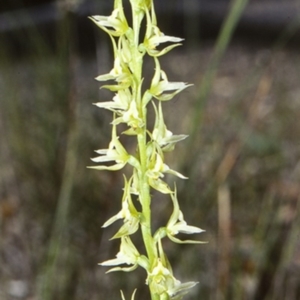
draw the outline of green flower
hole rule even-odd
[[[182,241],[180,239],[173,237],[179,233],[189,234],[200,233],[205,231],[197,227],[188,225],[184,219],[182,211],[179,208],[179,204],[178,204],[176,188],[175,187],[175,191],[171,196],[173,203],[173,212],[166,227],[167,237],[168,235],[169,239],[176,243],[181,243],[179,244],[188,243],[193,243],[197,244],[201,243],[205,243],[205,242],[190,240],[186,240]]]
[[[155,178],[162,178],[164,177],[164,173],[167,173],[172,174],[182,179],[187,179],[187,177],[186,177],[180,173],[174,170],[170,169],[168,165],[164,163],[162,154],[159,154],[157,151],[153,150],[153,154],[151,155],[150,162],[149,164],[147,173],[148,177]],[[153,147],[154,149],[156,148],[154,147]]]
[[[130,127],[134,129],[143,127],[144,123],[139,113],[135,100],[134,100],[130,91],[127,87],[126,89],[119,90],[114,96],[112,101],[101,102],[95,103],[96,106],[107,109],[116,113],[119,116],[113,120],[112,124],[117,125],[121,123],[126,123]]]
[[[109,273],[115,271],[123,271],[127,272],[135,270],[138,267],[140,258],[141,257],[138,251],[128,236],[123,236],[125,237],[121,237],[121,241],[120,250],[117,254],[115,259],[108,260],[102,263],[100,263],[100,265],[105,266],[116,266],[125,264],[129,265],[133,265],[132,266],[128,267],[115,267],[106,272]]]
[[[122,5],[122,1],[115,1],[115,8],[110,16],[95,16],[89,17],[96,25],[106,32],[111,36],[119,37],[120,36],[124,34],[125,34],[129,27],[126,18],[124,14]]]
[[[182,283],[174,277],[171,270],[164,266],[161,260],[159,259],[155,267],[148,277],[148,281],[150,286],[151,291],[159,295],[164,299],[181,300],[184,295],[188,293],[190,289],[194,287],[198,282],[190,282]]]
[[[176,95],[191,85],[183,82],[169,82],[167,77],[164,71],[161,70],[159,62],[157,58],[153,58],[155,59],[155,65],[156,67],[154,76],[152,80],[150,90],[146,91],[148,92],[154,97],[159,100],[163,101],[167,101],[170,100]]]
[[[124,224],[123,225],[119,230],[111,239],[119,238],[124,236],[133,234],[134,233],[138,230],[140,218],[139,219],[139,214],[134,205],[133,204],[130,189],[132,178],[128,181],[127,182],[125,175],[124,178],[125,184],[124,191],[122,201],[122,207],[121,211],[104,223],[102,227],[107,227],[116,221],[120,219],[123,219]]]
[[[116,118],[113,122],[113,124],[117,125],[121,123],[126,123],[128,126],[134,128],[132,129],[142,128],[144,125],[144,123],[142,119],[139,114],[136,103],[134,100],[132,100],[129,105],[129,109],[122,113],[120,113],[120,117]]]
[[[169,166],[163,162],[163,155],[157,152],[155,147],[154,146],[150,144],[148,147],[152,152],[149,158],[148,170],[147,170],[146,174],[148,178],[149,184],[150,186],[159,191],[165,194],[171,193],[171,191],[168,186],[161,178],[163,178],[165,173],[167,173],[172,174],[183,179],[187,179],[187,177],[176,171],[169,168]]]
[[[173,135],[172,131],[167,130],[167,128],[164,122],[163,114],[161,105],[162,106],[161,102],[159,102],[159,106],[158,111],[153,101],[153,104],[156,116],[154,128],[152,134],[152,139],[160,146],[162,150],[166,152],[168,151],[172,151],[174,148],[176,143],[188,137],[187,135]]]
[[[179,41],[180,42],[184,39],[180,38],[171,36],[164,35],[157,26],[156,18],[154,10],[154,6],[152,6],[151,15],[150,14],[149,10],[146,10],[147,26],[144,42],[139,46],[140,50],[141,50],[145,49],[150,56],[157,57],[161,56],[165,54],[174,48],[182,44],[178,44]],[[157,50],[157,46],[161,44],[166,42],[177,43],[177,44],[172,45],[168,46],[161,50]]]
[[[150,288],[151,292],[152,291],[156,294],[161,295],[165,293],[167,293],[169,287],[174,285],[173,284],[174,280],[176,280],[171,273],[169,269],[164,266],[161,260],[162,259],[158,259],[155,266],[152,271],[148,275],[147,283],[149,284]]]
[[[120,113],[129,109],[130,103],[132,100],[132,96],[129,89],[127,88],[118,91],[113,98],[113,101],[100,102],[93,104],[96,105],[98,107],[107,109],[114,112],[119,113]]]
[[[115,85],[105,85],[101,87],[104,88],[108,89],[112,91],[117,91],[128,88],[131,85],[132,81],[132,77],[131,73],[128,68],[127,64],[125,64],[122,60],[121,55],[117,54],[114,61],[114,67],[109,73],[101,75],[95,78],[98,81],[104,81],[113,80],[117,82],[119,84]]]
[[[159,252],[159,257],[156,261],[155,265],[151,272],[149,272],[146,283],[150,285],[150,290],[155,294],[159,295],[161,299],[166,299],[179,300],[188,292],[190,288],[194,287],[198,282],[192,282],[182,283],[173,276],[172,269],[164,253],[162,247],[160,240],[158,246]]]
[[[108,149],[104,149],[96,150],[95,152],[99,154],[100,154],[100,156],[95,158],[92,158],[91,160],[98,163],[109,162],[113,161],[115,164],[111,166],[104,166],[106,165],[98,166],[92,166],[88,168],[90,168],[98,170],[109,170],[113,171],[122,169],[130,159],[134,159],[127,152],[121,143],[120,144],[119,138],[116,134],[116,127],[114,124],[112,134],[112,140],[109,144],[109,145]]]
[[[168,289],[168,295],[169,295],[171,300],[180,300],[184,297],[183,296],[187,294],[191,288],[192,288],[199,283],[197,282],[193,282],[193,281],[182,283],[178,280],[177,279],[174,283],[173,287]]]

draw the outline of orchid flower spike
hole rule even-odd
[[[98,156],[91,159],[100,165],[89,167],[98,170],[119,170],[127,166],[124,172],[133,171],[129,177],[124,177],[124,186],[121,206],[120,210],[106,221],[102,227],[107,227],[120,220],[121,226],[111,239],[120,239],[120,248],[115,258],[104,261],[100,265],[113,267],[107,272],[120,271],[130,272],[140,266],[146,270],[147,276],[146,283],[150,288],[151,299],[168,300],[180,300],[197,282],[190,282],[182,283],[174,277],[172,268],[162,246],[162,240],[166,237],[177,243],[204,243],[196,240],[181,240],[176,236],[181,233],[188,234],[200,233],[205,231],[197,227],[188,225],[178,204],[176,187],[172,190],[165,180],[165,174],[171,174],[183,179],[188,178],[169,167],[165,161],[165,155],[174,149],[177,142],[184,140],[188,136],[183,134],[175,135],[167,128],[164,118],[162,101],[168,101],[191,85],[183,82],[169,81],[167,75],[161,68],[159,58],[180,44],[183,39],[177,37],[166,35],[158,27],[153,0],[128,0],[131,7],[131,22],[128,24],[123,7],[123,0],[114,0],[114,9],[110,16],[93,16],[89,18],[110,36],[112,44],[114,63],[109,72],[96,77],[97,81],[106,82],[101,88],[107,89],[114,93],[113,98],[109,101],[95,102],[96,107],[107,109],[113,113],[111,140],[107,149],[96,150]],[[163,194],[170,194],[173,206],[173,211],[166,225],[158,228],[154,234],[152,224],[153,214],[152,209],[155,202],[152,196],[153,189]],[[143,68],[144,57],[148,55],[153,58],[155,67],[153,77],[148,87],[144,87],[145,81],[143,75],[145,68]],[[140,229],[143,238],[145,255],[141,254],[130,238]],[[118,134],[119,130],[125,135],[134,140],[134,146],[127,150]],[[151,101],[154,108],[154,125],[153,130],[149,129],[148,114],[148,105]],[[131,300],[135,300],[136,290],[131,295]],[[125,296],[121,290],[121,299],[125,300]]]

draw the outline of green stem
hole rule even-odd
[[[141,22],[145,13],[133,6],[132,9],[133,21],[134,43],[134,53],[136,62],[134,65],[134,74],[133,74],[136,83],[133,87],[132,93],[135,100],[138,105],[139,103],[139,110],[143,119],[144,126],[141,131],[137,136],[138,140],[138,148],[140,157],[141,171],[139,174],[140,196],[140,200],[142,207],[142,217],[141,226],[142,234],[150,265],[150,267],[152,266],[155,258],[155,248],[153,244],[153,239],[151,229],[151,210],[150,206],[151,204],[150,187],[148,183],[146,172],[147,172],[147,156],[146,151],[147,141],[146,137],[147,137],[146,131],[147,125],[147,112],[146,108],[141,108],[141,98],[139,86],[142,80],[142,56],[138,49],[139,43],[139,35]]]
[[[138,135],[138,143],[140,158],[141,168],[141,172],[139,180],[140,184],[140,200],[142,207],[142,219],[141,226],[142,234],[147,253],[149,259],[150,267],[152,267],[155,257],[155,248],[153,244],[153,240],[151,228],[151,209],[150,204],[151,206],[150,186],[149,186],[146,173],[147,169],[146,145],[146,136],[145,131]]]
[[[147,254],[149,260],[150,270],[152,269],[157,256],[156,249],[153,239],[151,227],[151,202],[150,187],[148,183],[147,173],[147,131],[146,133],[147,125],[147,111],[146,107],[142,107],[141,94],[140,86],[142,81],[142,75],[143,55],[138,51],[140,29],[141,23],[145,13],[133,5],[132,6],[133,26],[134,38],[133,36],[134,49],[134,53],[135,60],[133,70],[133,75],[135,83],[132,87],[132,94],[138,106],[139,111],[143,120],[144,125],[143,127],[137,136],[138,142],[138,147],[141,169],[138,175],[139,177],[139,183],[140,201],[142,208],[141,230],[144,243]],[[155,294],[150,290],[151,298],[153,300],[159,300],[159,295]]]

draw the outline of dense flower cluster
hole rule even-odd
[[[187,225],[178,203],[176,189],[172,190],[164,179],[165,174],[172,174],[186,180],[184,175],[170,168],[164,161],[165,153],[174,150],[175,144],[185,139],[187,135],[174,135],[167,127],[164,121],[162,102],[170,100],[189,85],[182,82],[170,82],[162,69],[158,58],[178,46],[183,39],[165,35],[158,29],[153,0],[130,0],[132,11],[132,26],[129,25],[123,10],[122,0],[115,0],[113,13],[109,16],[92,16],[91,20],[111,37],[114,55],[114,65],[109,73],[98,76],[96,80],[110,82],[102,86],[114,93],[112,101],[102,102],[94,104],[98,107],[110,110],[113,114],[112,127],[112,138],[107,149],[101,149],[96,151],[99,156],[91,159],[95,162],[101,164],[90,168],[101,170],[121,170],[127,163],[133,167],[133,175],[128,179],[124,176],[125,183],[121,209],[117,214],[104,223],[103,227],[107,227],[118,220],[123,220],[123,224],[119,230],[112,238],[121,240],[120,250],[115,258],[100,264],[104,266],[114,266],[107,272],[116,271],[131,271],[140,266],[146,270],[147,274],[146,282],[149,286],[152,299],[180,299],[196,282],[182,283],[174,277],[171,267],[162,248],[162,239],[166,237],[177,243],[201,243],[197,241],[187,240],[183,241],[175,237],[179,233],[191,234],[203,232],[200,228]],[[151,234],[151,199],[150,192],[151,188],[170,196],[173,206],[173,212],[166,226],[158,229],[156,233]],[[149,89],[142,88],[143,81],[142,72],[143,58],[146,55],[152,56],[156,68]],[[130,154],[121,143],[117,131],[117,126],[122,123],[128,127],[123,134],[137,137],[137,150],[136,154]],[[141,229],[148,256],[141,255],[129,237],[140,229]],[[150,131],[147,127],[147,107],[150,101],[154,108],[155,114],[154,128]],[[140,27],[143,19],[147,20],[144,39],[140,39]],[[138,211],[134,204],[135,199],[140,202],[142,210]],[[161,48],[163,43],[172,44]]]

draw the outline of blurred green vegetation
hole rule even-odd
[[[300,91],[299,87],[300,61],[296,49],[286,48],[286,43],[298,27],[295,21],[279,35],[277,44],[270,47],[235,42],[230,44],[233,31],[247,1],[235,0],[216,43],[201,41],[174,51],[163,59],[163,67],[171,80],[194,82],[194,86],[185,92],[173,103],[166,103],[167,120],[173,133],[190,133],[190,140],[181,143],[169,158],[169,164],[189,177],[189,181],[177,182],[182,209],[188,222],[207,230],[202,238],[210,242],[206,245],[175,245],[166,241],[166,248],[176,275],[183,280],[198,280],[199,284],[187,299],[214,299],[295,300],[300,298],[300,250],[299,183]],[[119,299],[119,288],[127,295],[138,286],[137,298],[146,299],[143,269],[130,274],[117,273],[105,275],[105,269],[96,263],[113,257],[118,251],[118,242],[107,242],[116,228],[102,230],[101,225],[118,210],[122,191],[122,173],[99,172],[86,169],[95,149],[104,148],[109,140],[111,115],[92,106],[93,102],[112,96],[100,91],[94,77],[109,70],[111,58],[105,42],[98,43],[95,55],[80,55],[77,46],[77,34],[72,13],[65,12],[63,20],[53,30],[55,38],[54,47],[34,25],[19,34],[20,44],[30,44],[30,54],[19,57],[12,53],[6,36],[0,40],[0,223],[1,236],[0,245],[0,299],[62,299]],[[167,218],[170,208],[168,202],[154,194],[153,212],[162,218]],[[146,63],[145,71],[153,73],[153,66]],[[97,40],[105,41],[104,34],[97,33]]]

